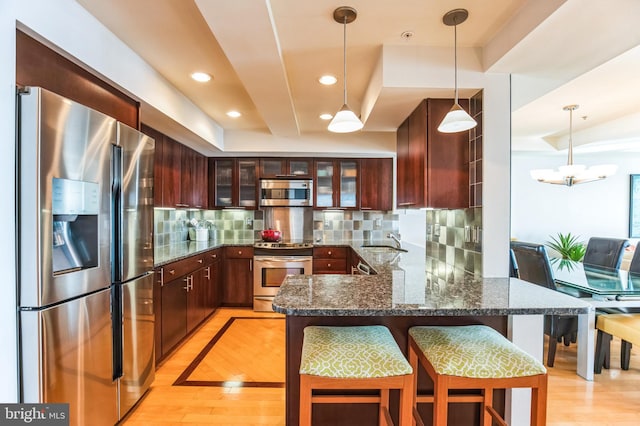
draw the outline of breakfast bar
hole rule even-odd
[[[591,305],[578,299],[513,278],[482,278],[452,271],[445,279],[440,279],[425,271],[424,248],[406,245],[408,252],[401,252],[392,247],[365,247],[359,242],[350,245],[376,274],[372,275],[303,275],[287,277],[273,302],[274,311],[286,314],[286,425],[298,425],[299,389],[298,377],[304,328],[311,325],[382,325],[387,326],[406,356],[408,328],[417,325],[458,325],[483,324],[492,327],[516,343],[534,341],[534,356],[541,358],[543,339],[542,323],[544,314],[584,315],[593,311]],[[377,414],[375,405],[341,406],[322,404],[314,408],[313,425],[376,424]],[[496,393],[496,401],[507,413],[511,425],[528,424],[528,395],[519,390],[506,395]],[[456,408],[450,424],[479,424],[478,410],[470,403]],[[428,390],[432,385],[421,371],[419,378],[419,389]],[[428,422],[431,417],[430,408],[424,404],[419,407],[422,417]],[[391,410],[394,416],[397,409],[392,394]]]

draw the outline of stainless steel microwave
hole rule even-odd
[[[313,183],[312,179],[260,179],[260,206],[313,206]]]

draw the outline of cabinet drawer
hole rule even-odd
[[[205,258],[204,254],[199,254],[179,261],[173,262],[163,266],[163,278],[165,283],[169,282],[174,279],[193,272],[203,266]]]
[[[224,252],[225,258],[253,258],[253,247],[247,246],[236,246],[234,247],[225,247]]]
[[[313,254],[314,258],[325,259],[347,259],[347,247],[315,247],[313,250]]]
[[[222,256],[222,249],[214,249],[204,253],[204,264],[206,265],[210,265],[216,262],[217,261],[221,260]]]
[[[313,259],[313,274],[346,274],[346,259]]]

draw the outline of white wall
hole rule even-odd
[[[0,388],[0,402],[17,402],[17,353],[14,349],[17,345],[15,277],[16,277],[15,258],[15,209],[3,207],[0,211],[0,221],[3,225],[3,237],[0,241],[0,271],[2,271],[2,284],[0,288],[0,341],[3,345],[0,355],[0,376],[3,384]],[[10,59],[15,57],[15,40],[14,5],[21,0],[0,0],[0,59],[0,118],[0,142],[2,155],[0,155],[0,182],[2,182],[2,197],[4,202],[12,206],[15,199],[14,189],[15,185],[15,124],[13,119],[15,107],[15,61]]]
[[[587,183],[571,187],[539,183],[530,177],[529,170],[539,168],[555,168],[566,163],[566,152],[557,154],[531,153],[513,152],[512,157],[512,184],[511,237],[524,241],[543,243],[548,241],[550,235],[555,236],[559,232],[579,235],[585,242],[592,236],[628,238],[629,212],[629,174],[640,174],[640,152],[632,153],[606,153],[574,154],[574,164],[594,165],[599,164],[618,164],[618,172],[613,176],[601,181]]]

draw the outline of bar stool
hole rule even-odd
[[[393,424],[389,413],[389,389],[400,389],[400,403],[399,424],[403,426],[411,424],[411,415],[413,396],[413,371],[388,329],[383,326],[348,326],[342,327],[320,326],[309,326],[304,329],[304,336],[300,369],[300,426],[311,425],[312,403],[379,403],[379,425]],[[318,389],[363,390],[377,389],[380,395],[314,395],[313,391]]]
[[[531,425],[544,426],[546,421],[547,379],[546,369],[540,362],[516,346],[492,328],[481,325],[468,326],[418,326],[409,329],[409,361],[414,371],[414,389],[416,389],[413,411],[417,423],[423,425],[417,410],[417,403],[432,402],[434,406],[433,413],[433,425],[438,426],[447,425],[448,402],[481,402],[481,425],[490,426],[493,417],[501,425],[507,424],[493,407],[493,389],[531,388]],[[429,396],[417,395],[417,372],[419,363],[423,366],[434,383],[434,394]],[[449,395],[449,389],[480,389],[482,394]]]

